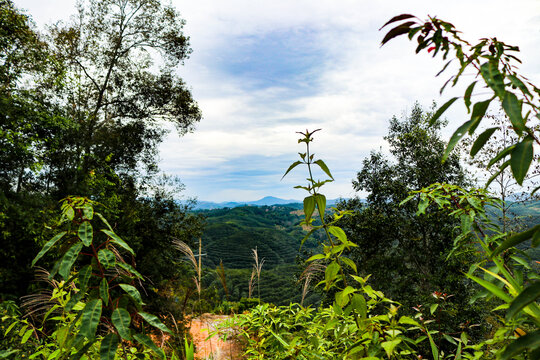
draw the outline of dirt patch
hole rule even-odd
[[[196,352],[195,359],[230,360],[238,360],[243,359],[242,354],[242,347],[236,339],[236,333],[234,329],[226,329],[222,330],[227,334],[226,340],[222,340],[220,336],[216,335],[208,339],[209,333],[213,332],[217,329],[217,325],[230,317],[226,315],[203,314],[200,317],[192,319],[191,323],[190,332],[194,342]]]

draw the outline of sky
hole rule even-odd
[[[390,118],[404,116],[416,101],[427,108],[435,101],[441,105],[451,97],[462,95],[464,89],[459,85],[439,95],[446,76],[434,77],[443,65],[441,58],[433,59],[426,54],[414,55],[414,44],[403,38],[396,39],[381,48],[380,44],[385,32],[377,30],[394,15],[410,13],[423,19],[430,15],[452,22],[467,40],[474,42],[480,38],[496,36],[500,40],[520,47],[521,72],[536,84],[540,83],[540,0],[415,1],[401,0],[360,1],[346,0],[227,0],[171,0],[186,21],[185,34],[189,36],[193,54],[177,72],[189,86],[203,113],[203,118],[193,133],[179,137],[173,130],[160,148],[160,167],[166,173],[179,176],[186,187],[183,196],[208,201],[250,201],[269,196],[300,200],[305,194],[293,186],[305,183],[306,169],[298,167],[282,181],[282,174],[304,149],[297,141],[299,131],[319,129],[311,150],[328,165],[336,181],[325,185],[323,192],[330,198],[355,196],[351,182],[361,168],[363,159],[373,150],[388,151],[384,138]],[[39,27],[68,17],[75,12],[74,0],[14,0],[16,5],[27,10]],[[442,135],[447,139],[467,115],[460,101],[446,115],[450,123]],[[315,176],[323,179],[322,172]]]

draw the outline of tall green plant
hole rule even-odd
[[[450,139],[444,155],[445,159],[466,133],[473,136],[482,123],[490,104],[498,102],[508,119],[505,127],[509,128],[517,135],[513,141],[491,158],[487,166],[490,167],[502,160],[502,164],[491,178],[487,185],[504,170],[510,167],[512,175],[518,184],[522,185],[528,173],[534,157],[534,144],[540,145],[540,135],[538,125],[540,118],[540,89],[518,72],[516,63],[522,63],[516,56],[519,48],[500,41],[496,38],[484,38],[474,45],[461,38],[460,34],[451,23],[432,17],[424,21],[410,14],[402,14],[389,20],[383,27],[398,23],[383,37],[382,44],[398,36],[407,34],[410,40],[417,39],[416,53],[425,50],[432,53],[433,57],[442,54],[443,61],[450,57],[439,74],[443,73],[454,59],[459,63],[458,71],[448,79],[441,89],[441,94],[448,84],[455,85],[466,71],[473,72],[475,80],[468,84],[462,98],[470,116],[454,133]],[[509,359],[524,351],[528,352],[531,358],[540,358],[540,313],[538,309],[538,300],[540,293],[539,277],[536,271],[525,281],[522,275],[502,260],[511,255],[516,245],[530,240],[532,248],[540,245],[540,226],[535,226],[528,230],[517,234],[502,233],[495,239],[484,233],[480,233],[485,240],[483,248],[489,259],[495,263],[497,272],[489,270],[481,270],[502,283],[502,289],[491,282],[469,275],[472,279],[509,305],[505,318],[505,325],[526,323],[532,326],[527,334],[512,341],[501,354],[501,359]],[[500,127],[490,127],[477,136],[471,148],[470,155],[474,157],[497,131],[501,131]],[[441,106],[433,116],[431,122],[436,121],[459,97],[454,97]],[[481,94],[475,93],[477,87],[483,87],[482,92],[488,91],[489,95],[481,100],[472,100]],[[428,205],[428,191],[420,192],[421,205]],[[462,216],[463,222],[462,229],[471,228],[473,221]],[[441,196],[450,196],[443,191],[440,196],[433,197],[433,201],[440,201]],[[473,204],[474,214],[479,211],[478,207]]]
[[[45,244],[31,264],[35,265],[47,252],[54,250],[61,255],[50,273],[50,278],[59,278],[61,286],[57,289],[55,297],[62,297],[61,306],[62,316],[70,318],[65,327],[56,331],[63,331],[54,359],[79,359],[96,343],[100,341],[99,351],[101,359],[114,359],[117,350],[122,341],[136,342],[151,350],[161,359],[165,359],[165,354],[145,333],[145,322],[161,331],[171,334],[170,330],[154,315],[144,312],[142,296],[136,286],[143,278],[132,265],[125,261],[124,256],[134,256],[133,250],[113,229],[104,217],[99,213],[94,211],[94,202],[86,198],[76,197],[68,197],[62,201],[62,213],[59,223],[61,231]]]

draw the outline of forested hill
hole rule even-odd
[[[271,206],[250,206],[200,211],[206,218],[207,223],[203,237],[203,252],[207,255],[203,258],[204,265],[211,267],[217,267],[221,260],[226,268],[251,268],[253,263],[252,256],[252,249],[257,249],[260,257],[265,259],[265,268],[269,269],[282,264],[293,264],[298,253],[301,241],[305,233],[299,225],[302,213],[297,206],[290,206],[275,205]],[[307,249],[317,245],[316,244],[313,240],[304,245]]]

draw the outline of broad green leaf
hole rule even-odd
[[[330,171],[328,167],[326,165],[323,160],[317,160],[313,162],[318,165],[321,169],[322,170],[333,180],[334,180],[333,176],[332,176]]]
[[[478,81],[475,81],[469,85],[466,90],[464,96],[464,100],[468,113],[470,110],[471,101],[470,99],[474,88],[477,82]]]
[[[329,264],[325,270],[325,276],[326,288],[327,290],[334,281],[340,269],[340,267],[338,263],[334,261]]]
[[[78,360],[82,358],[82,356],[86,354],[90,348],[96,341],[95,339],[92,339],[83,346],[80,349],[77,353],[69,356],[69,360]],[[49,356],[49,359],[51,359],[51,356]]]
[[[110,333],[105,336],[101,342],[100,353],[100,360],[115,360],[116,351],[118,347],[119,341],[118,335],[114,333]]]
[[[25,344],[33,333],[35,331],[32,329],[28,329],[24,334],[21,339],[20,343],[23,344]]]
[[[365,319],[367,316],[367,304],[365,299],[363,295],[358,293],[355,293],[352,297],[351,301],[351,305],[354,310],[359,314],[362,319]]]
[[[527,130],[526,129],[524,120],[522,116],[522,102],[517,99],[516,95],[510,92],[506,92],[503,99],[502,106],[506,114],[510,120],[517,135],[521,136],[523,131]]]
[[[291,164],[284,174],[281,179],[282,179],[292,170],[297,166],[303,163],[300,161],[296,161],[292,164]]]
[[[56,235],[50,240],[46,243],[37,255],[33,260],[31,266],[33,267],[38,260],[46,253],[47,253],[49,249],[57,243],[57,242],[68,232],[64,231]]]
[[[16,353],[21,351],[20,349],[16,349],[14,350],[0,350],[0,359],[6,359],[10,357],[12,355]]]
[[[82,313],[81,321],[80,334],[91,340],[94,339],[97,328],[100,321],[102,310],[102,303],[101,299],[91,299],[86,305]]]
[[[381,343],[381,345],[385,351],[389,358],[391,358],[394,351],[395,347],[401,343],[401,339],[398,338],[390,341],[385,341]]]
[[[515,147],[515,145],[512,145],[508,147],[499,152],[495,157],[490,160],[487,166],[488,169],[493,165],[499,161],[504,158],[512,152]]]
[[[472,135],[478,126],[485,115],[490,103],[491,103],[492,99],[491,99],[484,101],[475,103],[473,106],[473,110],[471,116],[471,125],[468,130],[468,134]]]
[[[111,319],[113,324],[120,335],[123,339],[127,340],[131,340],[131,336],[129,327],[131,322],[131,317],[129,313],[126,309],[122,308],[116,308],[112,313]]]
[[[66,312],[70,312],[75,308],[77,304],[81,304],[83,303],[79,303],[83,298],[83,297],[85,294],[86,293],[81,290],[80,291],[76,293],[71,295],[71,297],[65,306],[65,310]]]
[[[344,307],[349,303],[349,295],[357,291],[352,286],[347,286],[344,290],[337,292],[335,296],[335,300],[338,305],[339,306],[343,308]]]
[[[458,128],[454,133],[450,139],[447,146],[442,160],[444,161],[446,160],[453,149],[457,144],[461,138],[465,135],[471,126],[472,125],[472,121],[467,121]]]
[[[80,291],[85,292],[88,285],[88,283],[92,273],[92,267],[89,265],[85,266],[79,270],[79,274],[78,275]]]
[[[89,221],[84,221],[79,225],[78,232],[78,236],[81,240],[85,246],[89,246],[92,244],[93,238],[93,230],[92,226]]]
[[[524,179],[528,171],[533,158],[533,138],[526,137],[522,142],[518,143],[514,149],[511,154],[511,167],[513,175],[519,185],[522,185]]]
[[[492,135],[499,128],[495,127],[493,127],[486,130],[481,134],[478,137],[471,148],[470,155],[472,157],[474,157],[478,152],[482,148]]]
[[[322,254],[317,254],[312,256],[307,260],[306,261],[306,262],[310,262],[315,260],[324,259],[326,256]]]
[[[536,349],[540,347],[540,329],[520,337],[508,345],[504,352],[502,354],[500,358],[501,360],[505,360],[514,359],[514,355],[515,356],[521,353],[526,350]]]
[[[134,334],[133,337],[136,341],[150,349],[161,359],[164,360],[166,359],[165,354],[162,349],[156,346],[154,342],[147,336],[143,334]]]
[[[526,287],[511,303],[507,311],[506,316],[506,320],[508,321],[521,311],[524,307],[535,301],[536,299],[540,297],[540,281],[537,281]]]
[[[148,313],[142,312],[137,313],[146,321],[151,325],[160,330],[166,332],[170,334],[172,334],[171,330],[170,330],[154,315]]]
[[[412,325],[420,327],[420,324],[415,320],[407,316],[403,316],[399,319],[398,323],[403,324]]]
[[[532,248],[537,247],[540,245],[540,231],[538,231],[534,233],[531,243]]]
[[[104,277],[100,283],[99,291],[101,299],[102,299],[106,306],[108,305],[109,295],[109,285],[107,280],[106,279]]]
[[[315,196],[314,194],[315,201],[319,210],[320,217],[324,219],[324,215],[326,207],[326,197],[322,194],[316,194]]]
[[[88,220],[92,220],[93,218],[94,213],[93,208],[91,204],[85,204],[82,209],[84,218]]]
[[[351,258],[341,257],[340,260],[347,265],[356,273],[358,272],[357,269],[357,267],[353,260],[349,259]]]
[[[71,221],[74,219],[74,215],[75,215],[74,209],[70,206],[68,205],[64,211],[63,213],[66,218]]]
[[[305,198],[304,198],[303,202],[304,206],[304,210],[305,220],[308,224],[312,216],[315,209],[315,200],[313,196],[309,196]]]
[[[111,226],[105,218],[101,213],[96,212],[95,215],[97,215],[108,228],[110,231],[114,231],[113,230]]]
[[[503,76],[498,69],[498,63],[495,61],[489,61],[481,65],[480,70],[481,74],[484,79],[486,83],[495,93],[501,100],[504,96],[505,90]]]
[[[110,241],[118,245],[129,252],[133,255],[134,255],[134,252],[130,246],[125,242],[117,235],[112,231],[106,230],[100,230],[109,236],[112,240]]]
[[[439,360],[439,351],[429,331],[426,331],[430,344],[431,349],[433,358],[435,360]]]
[[[115,266],[116,262],[116,257],[114,253],[111,250],[107,249],[100,249],[98,253],[98,259],[101,264],[106,268],[110,268]]]
[[[430,122],[430,126],[432,126],[448,108],[458,99],[458,97],[454,97],[448,101],[438,109],[435,113],[431,118],[429,124]]]
[[[141,296],[139,292],[134,286],[126,284],[119,284],[120,287],[134,300],[135,300],[138,305],[144,305]]]
[[[347,238],[346,234],[340,227],[334,226],[329,226],[328,229],[329,233],[333,235],[337,238],[343,243],[347,242]]]
[[[66,282],[68,280],[70,273],[71,268],[78,256],[83,246],[83,242],[77,242],[65,253],[61,260],[58,272]]]

